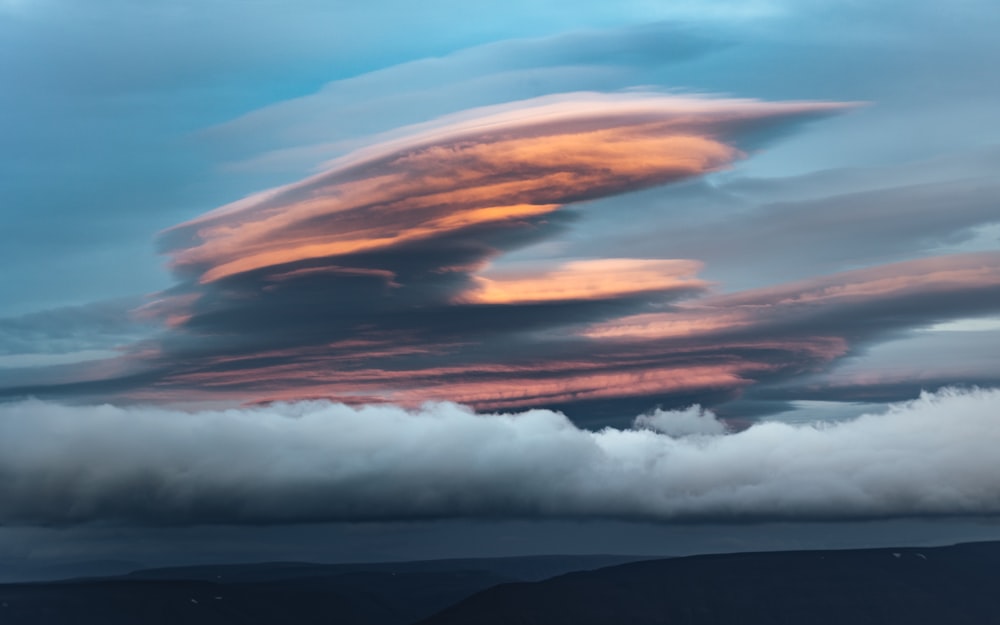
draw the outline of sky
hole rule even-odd
[[[121,558],[150,563],[268,559],[378,559],[564,552],[683,553],[740,549],[931,542],[1000,537],[1000,421],[1000,84],[995,79],[1000,8],[988,0],[843,2],[830,0],[413,3],[276,1],[0,0],[0,513],[0,552],[13,562]]]

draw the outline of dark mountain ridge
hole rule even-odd
[[[220,579],[232,582],[278,580],[361,572],[384,573],[418,573],[468,571],[485,571],[516,580],[533,581],[545,579],[568,572],[595,569],[630,562],[656,558],[650,556],[597,554],[599,555],[554,555],[424,560],[396,562],[379,562],[327,564],[304,562],[272,562],[245,564],[202,565],[183,567],[164,567],[140,570],[129,573],[126,577],[134,579],[181,579],[215,581]]]
[[[0,622],[4,625],[123,625],[128,624],[261,625],[274,623],[360,625],[542,625],[664,625],[668,624],[725,625],[891,625],[898,622],[908,625],[1000,625],[1000,541],[947,547],[745,553],[631,561],[627,556],[538,557],[357,564],[276,563],[184,567],[144,570],[123,576],[0,585]]]
[[[540,580],[569,571],[595,568],[637,560],[639,556],[542,556],[377,563],[327,564],[288,562],[180,567],[141,570],[120,576],[0,585],[0,624],[5,625],[80,625],[173,624],[214,625],[261,625],[275,623],[361,625],[408,625],[479,591],[505,582]]]
[[[664,625],[668,624],[725,625],[889,625],[897,623],[909,625],[1000,625],[1000,542],[963,544],[949,547],[747,553],[697,556],[631,563],[587,572],[571,573],[540,582],[502,584],[468,598],[424,621],[420,625],[494,624],[543,625]]]

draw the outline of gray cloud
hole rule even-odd
[[[757,178],[734,172],[715,174],[710,179],[625,197],[601,200],[582,208],[578,226],[566,235],[558,253],[569,254],[626,248],[651,257],[685,257],[701,259],[706,265],[702,275],[729,290],[758,286],[885,262],[941,253],[997,249],[987,242],[989,229],[1000,223],[996,199],[1000,192],[995,173],[1000,170],[1000,149],[990,148],[892,166],[824,170],[796,176]],[[591,236],[594,231],[612,231],[616,236],[597,241]],[[544,258],[544,247],[534,254]]]
[[[21,354],[54,354],[87,350],[107,349],[133,342],[149,330],[149,324],[135,318],[130,312],[143,302],[138,298],[95,302],[80,306],[69,306],[0,319],[0,356],[9,356]]]
[[[1000,463],[999,390],[941,391],[847,422],[797,425],[769,422],[733,434],[693,434],[679,439],[648,428],[592,432],[578,429],[563,415],[538,409],[515,415],[479,415],[455,404],[432,404],[414,412],[387,405],[354,408],[320,401],[191,413],[164,408],[96,406],[73,407],[33,400],[0,406],[0,520],[6,524],[74,524],[101,520],[131,524],[274,523],[464,517],[507,518],[597,517],[641,520],[838,519],[897,516],[994,514],[1000,512]],[[684,422],[687,416],[660,413],[655,420]]]
[[[744,271],[774,278],[802,277],[808,271],[827,271],[894,259],[920,256],[946,244],[959,242],[970,237],[974,227],[1000,221],[996,203],[1000,187],[992,178],[929,184],[917,184],[900,188],[837,195],[819,200],[773,203],[696,231],[679,230],[671,233],[668,248],[683,256],[712,244],[710,261],[733,269],[743,264]],[[804,259],[791,266],[786,260],[791,257]]]
[[[923,389],[960,385],[1000,386],[1000,374],[996,367],[996,345],[1000,344],[1000,330],[976,329],[975,321],[964,320],[951,325],[959,329],[966,325],[967,330],[938,330],[928,329],[904,333],[893,340],[859,349],[854,356],[843,359],[826,371],[786,381],[750,394],[765,397],[857,401],[891,401],[914,394]]]

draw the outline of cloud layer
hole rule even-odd
[[[622,95],[583,93],[555,96],[468,112],[431,124],[429,130],[364,148],[333,162],[329,170],[295,184],[272,190],[222,208],[168,231],[163,239],[180,275],[196,274],[202,284],[249,272],[315,259],[350,258],[365,252],[405,248],[416,242],[445,242],[450,235],[546,215],[568,203],[623,193],[718,170],[742,156],[734,141],[789,119],[828,114],[844,108],[843,104],[809,102],[773,103],[640,94]]]
[[[710,414],[693,409],[642,416],[631,429],[580,430],[561,414],[539,409],[512,415],[480,415],[455,404],[434,404],[412,412],[388,405],[356,407],[318,401],[233,410],[190,413],[165,408],[96,406],[75,407],[34,400],[0,406],[0,522],[7,524],[72,524],[103,520],[131,524],[273,523],[463,517],[510,518],[550,518],[595,517],[658,521],[777,519],[836,519],[896,516],[1000,514],[1000,455],[1000,390],[945,390],[846,422],[794,425],[768,421],[731,434]]]

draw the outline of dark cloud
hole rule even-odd
[[[642,298],[510,305],[469,305],[404,314],[368,315],[366,329],[336,338],[337,326],[325,331],[328,342],[317,345],[308,323],[329,324],[329,313],[299,317],[294,324],[282,324],[281,307],[256,325],[235,328],[227,335],[189,333],[172,336],[167,348],[134,362],[148,370],[140,376],[89,384],[91,392],[128,391],[150,399],[213,392],[225,397],[272,399],[311,396],[336,397],[353,402],[392,401],[415,404],[428,399],[461,401],[485,410],[543,405],[565,409],[582,424],[620,423],[621,410],[640,411],[658,403],[670,406],[699,402],[716,405],[753,386],[755,398],[797,399],[788,382],[801,379],[802,399],[822,397],[807,387],[811,375],[877,341],[897,336],[902,330],[1000,307],[1000,260],[994,252],[914,261],[840,274],[789,285],[686,300],[660,312],[621,316],[642,304]],[[941,381],[959,381],[968,371],[947,370],[957,364],[935,361]],[[54,390],[76,393],[87,390],[87,383]],[[266,331],[268,322],[285,329],[275,337]],[[26,387],[19,394],[45,392],[43,387]],[[920,382],[931,389],[935,377]],[[769,394],[769,386],[787,390]],[[241,315],[261,314],[256,308]]]
[[[698,520],[843,519],[907,516],[987,515],[1000,513],[997,411],[1000,390],[944,391],[838,424],[792,425],[769,421],[731,434],[708,413],[695,410],[641,416],[633,429],[580,430],[562,415],[538,409],[515,415],[479,415],[453,404],[428,405],[416,412],[389,406],[350,407],[325,402],[278,404],[267,407],[189,413],[163,408],[72,407],[37,401],[0,405],[0,519],[5,524],[69,525],[99,521],[141,525],[256,524],[437,518],[603,518],[670,521]]]

